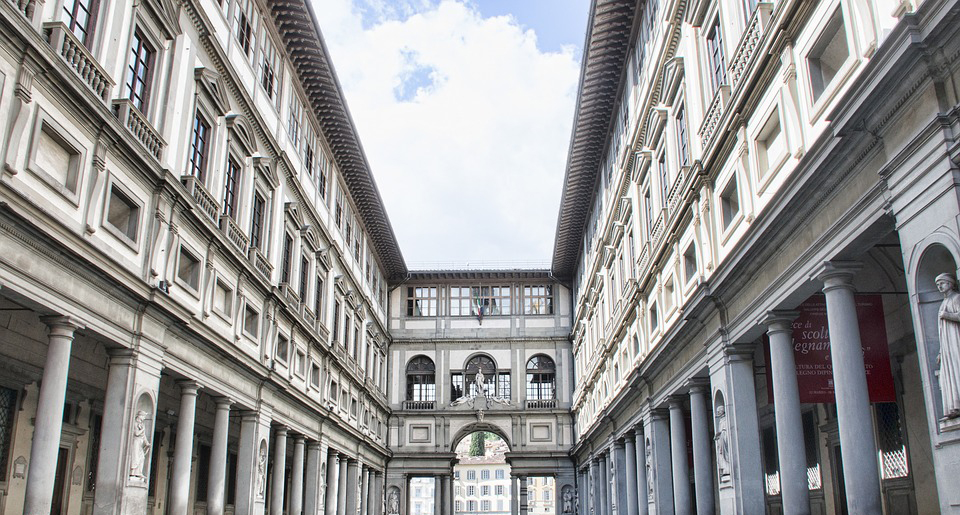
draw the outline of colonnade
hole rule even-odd
[[[207,481],[207,499],[195,499],[206,502],[207,515],[224,515],[231,414],[237,414],[240,422],[234,514],[239,515],[382,515],[382,504],[369,499],[383,499],[383,472],[347,454],[271,420],[272,411],[266,406],[256,410],[235,408],[230,398],[213,394],[216,407]],[[160,378],[162,351],[152,352],[154,346],[145,341],[138,350],[122,349],[110,350],[94,499],[94,515],[145,515],[152,454],[155,421]],[[47,317],[42,320],[49,327],[48,350],[40,388],[25,491],[24,515],[50,515],[53,500],[72,342],[81,324],[70,317]],[[200,384],[194,380],[178,380],[179,405],[167,493],[168,515],[194,515],[190,494],[194,463],[195,422]],[[287,457],[292,445],[291,478],[286,481]],[[273,461],[268,461],[268,451],[272,447]],[[326,462],[326,477],[321,473]]]
[[[752,345],[730,345],[707,363],[709,376],[690,379],[659,404],[648,407],[634,425],[621,429],[580,464],[577,478],[580,494],[579,515],[714,514],[719,500],[720,513],[763,513],[765,509]],[[856,305],[852,280],[859,268],[855,263],[827,262],[818,273],[826,303],[847,510],[852,515],[881,513],[882,509],[879,473]],[[781,495],[784,515],[809,515],[811,511],[808,491],[805,446],[792,336],[793,311],[772,310],[759,321],[769,338]],[[686,411],[689,404],[693,486],[688,462]],[[625,478],[625,483],[610,478]],[[714,417],[711,433],[710,415]]]

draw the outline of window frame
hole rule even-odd
[[[149,111],[152,106],[151,102],[154,85],[155,73],[159,59],[158,48],[161,47],[148,29],[144,28],[141,20],[137,20],[131,33],[131,38],[126,50],[128,52],[124,75],[125,98],[130,102],[131,107],[136,108],[145,118],[150,119]],[[146,72],[139,82],[144,86],[139,98],[134,98],[134,91],[141,66],[140,54],[145,48],[147,52],[147,61],[144,67]],[[136,42],[140,43],[137,48],[136,55],[136,65],[133,58]]]
[[[142,232],[141,230],[142,216],[145,204],[138,197],[133,194],[131,190],[120,182],[111,174],[110,178],[105,189],[105,193],[104,206],[102,214],[101,226],[120,241],[135,251],[137,250]],[[125,197],[128,203],[133,205],[136,211],[134,225],[135,233],[132,238],[121,228],[114,225],[109,219],[109,214],[113,201],[113,194],[115,189],[121,197]]]

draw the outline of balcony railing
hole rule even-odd
[[[251,247],[249,251],[248,258],[250,260],[254,267],[264,280],[270,281],[273,268],[269,261],[259,248],[255,247]]]
[[[709,106],[706,113],[702,124],[698,132],[701,139],[701,143],[704,149],[708,147],[719,125],[730,94],[730,86],[726,85],[721,85],[717,90],[712,101]]]
[[[557,399],[538,399],[536,400],[526,400],[526,409],[555,409],[557,406]]]
[[[735,51],[729,67],[729,75],[733,91],[737,89],[753,57],[766,28],[773,6],[769,1],[758,3]]]
[[[435,401],[418,401],[404,400],[403,403],[403,409],[408,410],[433,410],[435,406]]]
[[[194,176],[186,175],[181,178],[181,181],[191,195],[195,200],[201,209],[211,221],[217,223],[218,219],[218,215],[220,207],[214,198],[206,189],[198,178]]]
[[[288,301],[288,303],[296,307],[299,307],[300,299],[299,295],[295,292],[293,287],[288,283],[284,282],[279,284],[279,288],[283,297]]]
[[[680,168],[680,170],[668,194],[668,202],[667,200],[668,211],[671,215],[675,213],[680,199],[684,191],[683,187],[689,174],[689,167],[685,166]]]
[[[36,5],[36,0],[10,0],[10,3],[22,14],[26,17],[28,21],[32,22],[35,9]]]
[[[249,243],[249,238],[244,234],[242,230],[233,218],[227,215],[220,215],[219,225],[224,234],[241,254],[246,255]]]
[[[43,25],[43,30],[49,44],[66,62],[98,97],[107,105],[114,83],[106,71],[99,64],[88,50],[76,37],[63,22],[48,22]]]
[[[158,132],[152,126],[146,118],[133,104],[129,99],[117,99],[113,101],[113,109],[115,114],[118,118],[134,136],[156,159],[160,160],[166,144]]]

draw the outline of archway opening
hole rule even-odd
[[[475,431],[462,438],[455,448],[457,463],[454,468],[454,514],[459,515],[507,515],[511,513],[511,504],[514,498],[510,468],[506,460],[506,454],[509,450],[507,442],[495,433],[488,431]]]

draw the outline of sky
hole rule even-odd
[[[550,263],[579,77],[579,71],[589,0],[313,0],[321,29],[389,217],[408,267],[545,264]]]

